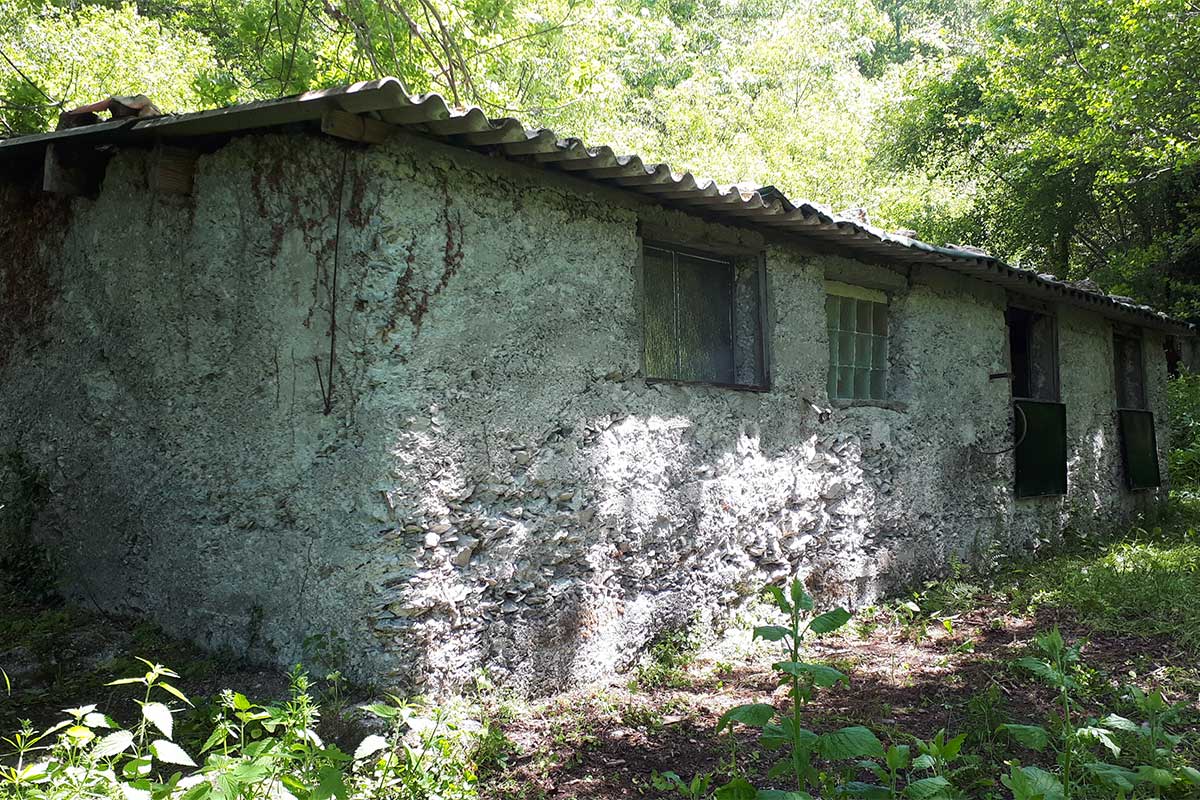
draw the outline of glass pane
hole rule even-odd
[[[870,371],[866,369],[854,369],[854,399],[868,399],[870,396]]]
[[[853,393],[854,379],[852,367],[838,367],[838,374],[837,397],[842,398],[853,398]]]
[[[679,359],[680,363],[679,376],[680,380],[734,383],[732,318],[733,298],[732,268],[729,263],[676,254],[677,267],[676,271]]]
[[[869,301],[859,300],[857,303],[857,325],[856,330],[860,332],[869,333],[872,329],[872,309],[876,304]]]
[[[872,354],[872,338],[869,334],[861,333],[856,335],[855,352],[855,366],[868,368],[871,366]]]
[[[875,369],[886,369],[887,363],[887,341],[885,337],[872,337],[872,361],[871,366]]]
[[[840,318],[840,297],[833,295],[827,295],[826,301],[827,327],[832,330],[837,330]]]
[[[855,341],[855,334],[851,333],[838,333],[839,342],[838,353],[839,356],[838,365],[854,365]]]
[[[677,373],[674,310],[674,287],[672,253],[647,247],[644,251],[644,371],[647,377],[676,378]]]
[[[841,311],[839,329],[845,331],[855,331],[855,310],[856,304],[852,299],[844,298],[840,302]]]
[[[871,383],[870,392],[870,398],[874,400],[884,400],[886,396],[886,370],[871,370],[870,377]]]
[[[1035,313],[1032,317],[1029,333],[1029,389],[1030,397],[1053,402],[1058,399],[1058,372],[1054,318]]]
[[[887,336],[888,330],[888,306],[885,304],[876,304],[873,313],[873,333],[878,336]]]
[[[828,394],[831,399],[838,397],[838,368],[832,364],[828,372],[828,384],[827,388]]]
[[[839,362],[838,357],[839,359],[839,334],[830,331],[829,338],[829,363],[831,367],[836,366]]]

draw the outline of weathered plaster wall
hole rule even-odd
[[[499,680],[533,693],[623,668],[660,629],[728,612],[766,580],[801,572],[827,600],[861,601],[951,562],[1056,537],[1063,527],[1124,519],[1139,501],[1121,491],[1113,405],[1109,323],[1084,312],[1061,309],[1062,383],[1072,431],[1072,490],[1067,498],[1013,502],[1010,456],[981,454],[1009,444],[1009,384],[987,377],[1007,369],[1003,292],[928,267],[901,272],[777,244],[767,245],[773,387],[768,393],[644,382],[640,370],[639,235],[748,252],[765,247],[760,235],[702,223],[679,213],[621,202],[468,155],[398,143],[361,151],[307,135],[244,137],[201,159],[192,198],[154,196],[144,190],[144,156],[124,151],[110,163],[100,199],[72,201],[63,240],[38,244],[37,268],[46,276],[42,317],[18,337],[0,341],[0,449],[19,448],[46,473],[53,494],[36,532],[61,553],[65,588],[102,606],[145,612],[209,645],[243,648],[284,662],[297,658],[305,636],[324,633],[344,640],[352,671],[389,680],[454,686],[485,664]],[[835,406],[826,397],[825,279],[878,285],[891,293],[891,400],[884,406]],[[1162,412],[1161,345],[1149,336],[1150,400]],[[0,198],[6,215],[26,203],[10,187]],[[4,274],[29,267],[7,255]]]

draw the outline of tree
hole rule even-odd
[[[959,233],[1007,258],[1067,277],[1091,277],[1121,293],[1133,293],[1186,315],[1200,312],[1200,289],[1187,277],[1200,257],[1200,206],[1193,191],[1200,172],[1200,100],[1193,77],[1200,72],[1200,9],[1188,0],[1136,0],[1124,3],[1090,0],[993,0],[975,45],[911,72],[909,97],[883,128],[880,163],[894,171],[924,170],[973,188],[973,202],[956,218],[939,221],[941,232]]]

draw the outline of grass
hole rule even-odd
[[[1192,653],[1200,655],[1200,539],[1195,522],[1200,514],[1193,498],[1179,499],[1165,524],[1148,529],[1136,528],[1127,536],[1106,543],[1077,545],[1075,549],[1056,556],[1019,566],[1001,577],[1015,608],[1055,607],[1072,611],[1078,623],[1098,630],[1138,636],[1165,636]]]

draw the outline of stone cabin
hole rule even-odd
[[[439,96],[411,97],[394,78],[182,116],[123,117],[0,142],[0,449],[34,468],[49,489],[31,534],[53,557],[64,592],[101,608],[147,615],[211,648],[231,647],[284,664],[300,657],[310,636],[335,643],[352,675],[427,690],[454,688],[485,666],[499,682],[531,694],[595,679],[628,666],[652,637],[673,626],[718,624],[765,582],[801,573],[822,602],[861,603],[952,565],[1053,542],[1065,532],[1123,525],[1164,497],[1167,352],[1192,356],[1193,328],[1130,301],[1006,265],[973,249],[933,247],[762,189],[727,188],[472,110],[449,109]]]

